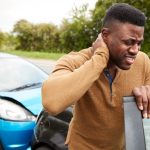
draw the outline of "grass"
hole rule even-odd
[[[60,57],[64,55],[64,53],[53,53],[43,52],[39,52],[35,51],[37,52],[33,52],[29,51],[31,52],[26,51],[16,50],[9,50],[5,51],[1,51],[1,52],[5,52],[10,54],[14,54],[19,56],[28,58],[41,59],[56,60],[60,58]]]

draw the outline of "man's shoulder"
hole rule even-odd
[[[83,49],[77,52],[73,51],[72,51],[67,55],[75,56],[79,56],[87,58],[87,59],[91,57],[92,53],[91,47],[88,48],[84,49]]]
[[[71,60],[69,61],[73,60],[77,60],[78,61],[83,60],[87,60],[91,58],[92,54],[91,47],[88,48],[84,49],[83,49],[79,51],[72,51],[69,53],[65,55],[59,59],[60,61],[63,60],[69,60],[67,61]]]
[[[83,64],[88,60],[91,58],[92,54],[91,48],[86,48],[88,49],[84,49],[78,52],[73,51],[65,55],[58,60],[56,64],[56,68],[63,68],[61,67],[65,68],[63,67],[67,68],[66,67],[70,69],[71,70],[73,70],[77,68]]]
[[[149,59],[148,55],[145,53],[141,51],[139,51],[139,53],[137,55],[137,59],[146,60],[144,59]]]
[[[141,51],[137,54],[137,56],[135,61],[135,65],[141,65],[139,66],[144,65],[148,64],[150,59],[149,58],[147,54]]]

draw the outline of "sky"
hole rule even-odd
[[[96,0],[0,0],[0,31],[5,32],[11,32],[16,22],[22,19],[24,19],[32,23],[53,23],[57,25],[60,25],[63,18],[69,18],[69,15],[71,15],[71,11],[73,8],[82,6],[82,5],[87,3],[90,6],[87,8],[91,9],[94,8],[95,4],[98,1]]]

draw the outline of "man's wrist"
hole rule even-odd
[[[104,55],[108,60],[109,58],[109,51],[107,47],[101,47],[97,48],[94,52],[94,55]]]

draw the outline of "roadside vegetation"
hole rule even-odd
[[[34,24],[28,21],[23,19],[18,21],[14,26],[12,32],[7,33],[0,31],[0,51],[3,51],[11,53],[28,57],[37,58],[43,58],[47,59],[51,58],[53,59],[57,59],[64,54],[73,51],[78,51],[84,48],[91,46],[93,41],[95,40],[99,33],[102,26],[102,22],[104,14],[108,7],[118,2],[122,2],[130,4],[138,8],[144,12],[147,18],[147,22],[145,28],[144,42],[142,46],[142,51],[146,52],[150,57],[150,37],[149,39],[150,31],[150,1],[144,0],[104,0],[97,0],[94,10],[89,10],[87,3],[79,8],[74,8],[71,15],[69,19],[65,17],[60,26],[50,23],[44,23]]]
[[[28,58],[41,59],[54,60],[58,60],[62,55],[63,57],[64,53],[52,53],[44,52],[32,51],[34,52],[30,51],[32,52],[20,50],[4,50],[6,51],[2,51],[0,52],[5,52],[11,54],[15,54],[15,55]]]

